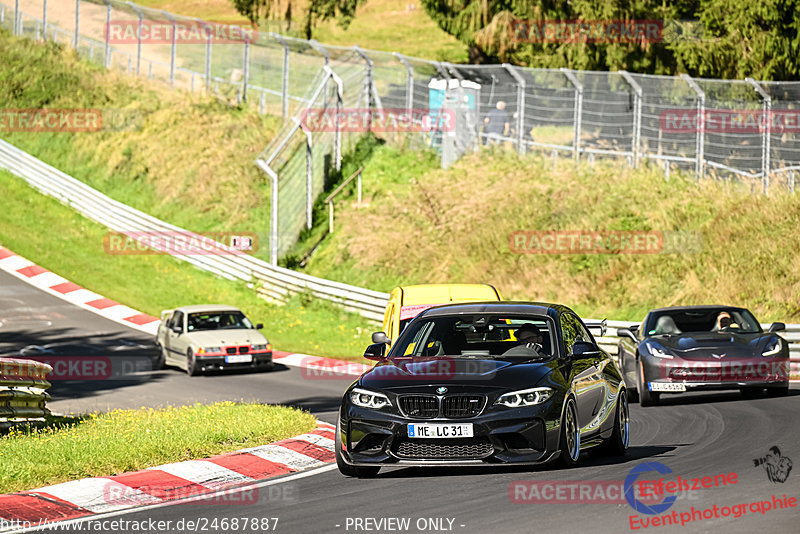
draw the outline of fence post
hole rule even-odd
[[[705,164],[704,157],[705,101],[706,97],[704,92],[690,76],[686,74],[681,74],[682,79],[694,90],[698,97],[697,108],[697,115],[696,152],[696,174],[698,179],[704,178]]]
[[[573,86],[575,90],[574,125],[573,158],[577,161],[580,157],[580,137],[582,121],[583,87],[575,75],[568,69],[562,67],[560,70],[570,82]]]
[[[789,189],[791,193],[795,193],[795,183],[794,170],[790,170],[789,173]]]
[[[17,35],[21,34],[21,25],[19,21],[20,19],[20,15],[19,0],[15,0],[14,16],[12,23],[12,34]]]
[[[175,20],[169,12],[161,10],[161,12],[170,22],[172,26],[170,61],[170,75],[169,73],[170,86],[174,88],[175,84],[176,49],[177,41],[176,31],[177,29]]]
[[[329,67],[330,59],[330,55],[327,49],[314,39],[312,39],[307,42],[324,57],[324,67]],[[323,102],[323,108],[327,110],[328,104],[328,89],[327,78],[326,80],[324,89]]]
[[[362,168],[358,170],[357,181],[357,203],[360,207],[362,200],[362,176],[363,168]]]
[[[249,78],[250,56],[250,40],[246,33],[247,32],[242,32],[245,40],[244,45],[243,72],[242,100],[243,102],[247,102],[247,94]]]
[[[313,197],[312,189],[313,185],[313,159],[312,134],[298,118],[294,117],[292,119],[300,130],[303,132],[306,138],[306,225],[308,229],[312,229],[312,219]]]
[[[343,83],[341,79],[329,66],[325,66],[324,70],[327,74],[328,78],[332,78],[336,84],[337,90],[337,103],[336,101],[337,116],[341,116],[341,110],[343,103]],[[335,167],[337,171],[341,171],[342,155],[342,134],[340,121],[336,121],[336,128],[334,146]],[[326,77],[325,86],[327,92],[327,79]]]
[[[282,115],[285,120],[288,115],[288,80],[290,64],[290,57],[288,44],[279,34],[273,33],[269,35],[281,44],[284,52],[283,57],[282,82]]]
[[[46,43],[47,37],[47,28],[48,24],[47,20],[48,4],[48,0],[43,0],[43,17],[42,22],[43,34],[42,32],[43,39]]]
[[[206,32],[206,48],[205,53],[204,76],[205,90],[207,93],[211,91],[211,72],[212,50],[212,39],[213,31],[204,20],[197,18],[196,20],[200,23]]]
[[[745,81],[750,84],[763,100],[764,121],[765,125],[762,137],[762,175],[763,193],[768,195],[770,183],[770,168],[771,134],[772,104],[771,97],[753,78],[745,78]]]
[[[368,121],[368,126],[370,132],[371,130],[372,120],[372,116],[371,112],[374,106],[373,93],[373,62],[366,54],[365,52],[356,45],[354,45],[353,49],[365,63],[367,70],[366,83],[364,89],[366,92],[366,99],[369,112]]]
[[[137,36],[137,53],[136,70],[135,70],[137,77],[140,73],[141,58],[142,42],[142,36],[143,14],[139,7],[135,4],[130,1],[127,1],[127,4],[136,12],[138,17]]]
[[[524,133],[525,99],[526,83],[524,79],[514,67],[509,64],[503,64],[503,66],[517,82],[517,150],[519,154],[525,154]]]
[[[641,87],[627,71],[622,70],[618,72],[634,90],[634,114],[632,138],[633,167],[638,169],[640,156],[641,121],[642,111],[642,102],[643,92]]]
[[[271,183],[271,204],[270,208],[271,212],[270,219],[270,263],[274,265],[278,265],[278,241],[279,237],[278,230],[278,175],[268,164],[259,158],[255,163],[269,176]]]
[[[80,0],[76,0],[75,7],[75,29],[73,41],[73,48],[77,50],[79,41],[79,34],[80,12]]]
[[[333,234],[334,230],[334,203],[332,199],[328,202],[329,210],[329,233]]]
[[[412,115],[414,95],[414,73],[413,68],[403,55],[393,51],[393,55],[405,66],[407,72],[406,95],[406,109],[410,117]]]
[[[112,10],[112,6],[109,0],[103,0],[106,6],[106,25],[104,35],[105,33],[104,60],[104,67],[107,69],[111,67],[111,60],[110,56],[111,54],[110,47],[111,49],[110,40],[111,24]]]

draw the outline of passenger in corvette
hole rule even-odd
[[[543,343],[544,339],[542,334],[538,327],[531,323],[525,323],[515,330],[515,336],[520,344],[504,352],[503,356],[524,357],[539,357],[547,354],[543,349]]]

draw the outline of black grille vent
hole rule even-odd
[[[485,401],[485,397],[480,395],[451,395],[443,398],[442,405],[442,416],[448,418],[460,418],[476,416],[482,411]]]
[[[237,348],[235,347],[227,347],[226,349],[226,353],[229,354],[236,354],[237,352]]]
[[[239,349],[239,353],[241,354],[245,354],[249,353],[249,347],[247,346],[240,346]]]
[[[437,397],[425,395],[409,395],[399,397],[399,402],[402,412],[409,417],[428,418],[434,418],[438,416],[439,410]]]
[[[396,455],[403,458],[426,459],[479,459],[491,455],[494,449],[488,438],[480,438],[448,439],[402,439],[396,446]]]

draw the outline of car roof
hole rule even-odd
[[[669,311],[684,311],[693,310],[704,311],[718,309],[723,308],[737,310],[744,310],[747,309],[739,306],[716,305],[694,305],[690,306],[679,306],[667,307],[651,309],[649,313]]]
[[[419,285],[403,286],[399,288],[402,292],[402,305],[433,304],[462,301],[473,301],[497,300],[498,294],[494,287],[484,284],[423,284]]]
[[[568,307],[558,304],[538,302],[510,301],[486,301],[486,302],[451,304],[441,306],[437,306],[424,311],[419,316],[427,317],[460,314],[493,313],[503,313],[516,314],[523,313],[537,315],[546,315],[554,317],[559,313],[567,311],[572,311]]]
[[[221,311],[242,311],[238,308],[230,305],[221,305],[207,304],[205,305],[195,305],[183,306],[175,309],[175,311],[180,311],[186,313],[220,312]]]

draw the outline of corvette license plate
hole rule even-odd
[[[470,422],[465,424],[408,424],[408,434],[409,438],[462,438],[473,437],[473,426]]]
[[[225,363],[252,363],[252,355],[248,354],[246,355],[230,355],[225,357]]]
[[[679,383],[666,383],[650,382],[649,387],[650,391],[678,392],[686,392],[686,385]]]

